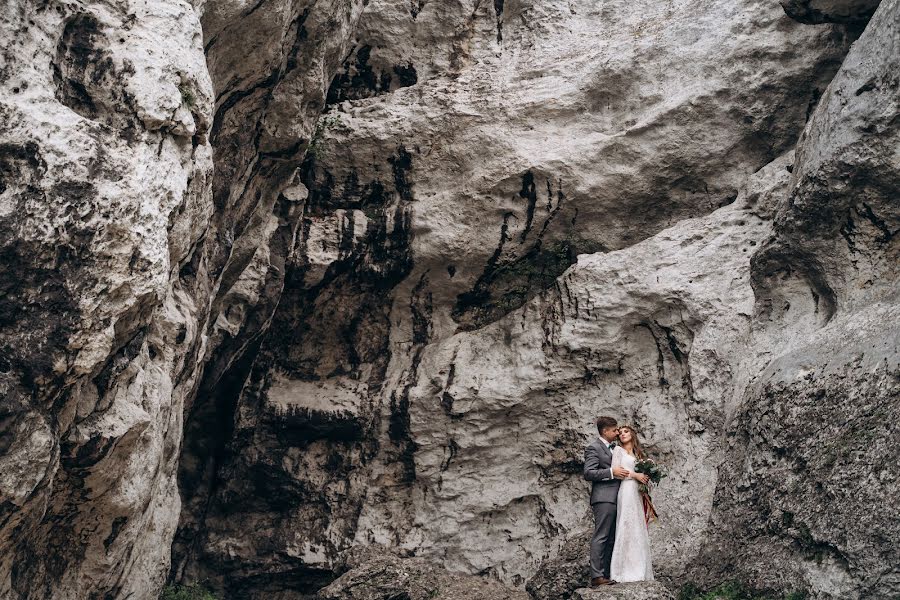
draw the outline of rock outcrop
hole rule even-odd
[[[811,590],[815,596],[852,598],[893,597],[900,594],[895,540],[900,536],[896,521],[879,509],[883,502],[899,493],[897,464],[889,458],[900,439],[900,332],[898,328],[900,280],[900,195],[900,126],[897,116],[900,105],[900,4],[888,1],[881,6],[827,90],[799,142],[790,191],[777,210],[774,235],[754,257],[754,283],[757,299],[756,338],[773,350],[773,359],[753,382],[728,434],[726,458],[721,472],[712,520],[720,524],[707,551],[716,561],[699,561],[718,580],[724,570],[773,588]]]
[[[575,591],[590,582],[590,572],[588,564],[585,560],[585,548],[589,547],[592,529],[588,528],[566,540],[562,545],[555,556],[542,562],[538,570],[528,581],[525,588],[534,600],[568,600],[573,597]]]
[[[317,119],[325,103],[328,85],[347,52],[348,41],[362,7],[362,0],[206,3],[202,20],[207,60],[216,94],[216,112],[211,134],[216,166],[213,194],[214,213],[202,247],[205,277],[215,283],[208,298],[210,310],[204,329],[208,339],[203,372],[186,418],[184,447],[180,458],[178,478],[185,505],[173,549],[173,578],[216,579],[228,572],[228,585],[240,587],[246,579],[252,590],[268,584],[248,556],[229,550],[215,558],[205,551],[207,511],[211,496],[220,486],[226,444],[235,427],[235,401],[261,342],[259,338],[270,326],[284,288],[287,268],[306,208],[307,191],[299,177],[298,168],[314,137]],[[290,587],[305,577],[301,572],[292,580],[280,570],[279,586]],[[268,568],[273,568],[269,547],[260,550]]]
[[[199,327],[206,310],[183,273],[212,213],[210,190],[213,166],[209,141],[213,98],[197,16],[186,2],[135,3],[128,8],[104,2],[8,2],[0,22],[3,38],[0,155],[0,430],[0,597],[45,599],[140,596],[160,587],[166,578],[170,542],[180,512],[176,477],[184,401],[194,384],[198,366],[187,349],[202,345]]]
[[[661,507],[672,515],[658,534],[659,561],[678,574],[698,549],[714,491],[717,460],[710,453],[724,427],[726,407],[738,397],[753,305],[749,256],[769,236],[775,196],[788,182],[789,153],[852,39],[839,26],[801,26],[776,6],[723,2],[666,5],[534,3],[426,3],[414,11],[393,2],[372,2],[365,8],[345,72],[336,78],[301,180],[310,192],[282,297],[237,403],[235,429],[207,517],[209,556],[229,556],[229,573],[251,565],[281,573],[291,561],[304,565],[307,580],[341,569],[341,553],[356,544],[381,543],[436,560],[453,571],[491,574],[511,584],[524,584],[569,533],[587,525],[580,470],[581,451],[597,411],[610,410],[643,426],[650,443],[676,470]]]
[[[326,587],[320,590],[316,596],[316,600],[395,600],[401,598],[409,600],[529,600],[528,594],[523,591],[508,588],[496,580],[475,575],[466,575],[449,572],[424,559],[418,558],[400,558],[392,555],[389,549],[375,545],[361,552],[355,551],[348,557],[347,566],[350,570]]]
[[[898,248],[900,213],[900,0],[494,0],[233,0],[49,1],[11,3],[0,19],[0,255],[0,598],[155,598],[164,582],[203,582],[224,598],[632,598],[674,598],[678,589],[707,590],[731,581],[773,595],[801,592],[818,599],[897,596],[900,532],[888,509],[900,475],[892,460],[900,402]],[[591,525],[580,461],[598,413],[636,425],[646,446],[671,472],[654,497],[662,519],[651,530],[657,584],[587,591],[582,533]]]
[[[184,412],[211,414],[209,393],[265,324],[280,294],[281,263],[290,249],[304,192],[293,176],[310,141],[330,81],[346,52],[344,46],[362,2],[207,4],[162,0],[111,5],[103,2],[12,2],[2,17],[2,106],[4,125],[0,142],[0,177],[3,272],[0,276],[0,428],[0,596],[22,598],[153,597],[169,575],[172,539],[181,516],[180,497],[204,496],[206,480],[190,475],[211,465],[219,447],[204,438],[210,421],[183,433]],[[186,541],[175,548],[179,573],[190,553]],[[184,435],[193,443],[186,456],[179,456]],[[256,44],[249,60],[246,43],[255,35]]]
[[[581,588],[576,591],[573,597],[577,600],[675,600],[676,595],[664,585],[657,583],[645,583],[627,583],[599,588]]]

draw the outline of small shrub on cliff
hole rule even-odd
[[[679,592],[678,600],[805,600],[806,596],[803,592],[796,592],[783,596],[763,593],[749,589],[735,582],[724,583],[709,591],[702,591],[692,584],[685,585]]]
[[[167,585],[163,590],[158,600],[219,600],[216,596],[206,588],[200,584],[195,583],[187,585]]]
[[[179,86],[179,91],[181,95],[182,100],[189,108],[193,108],[196,100],[193,94],[188,86],[184,84]]]
[[[327,131],[334,128],[343,126],[344,124],[339,115],[329,115],[319,119],[316,124],[314,132],[307,149],[307,155],[314,159],[321,158],[324,152],[322,145],[322,141]]]

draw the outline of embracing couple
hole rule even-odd
[[[653,581],[647,524],[653,513],[651,504],[646,510],[639,485],[648,483],[648,476],[634,471],[636,461],[645,458],[635,431],[631,426],[618,426],[616,420],[610,417],[599,417],[596,423],[600,438],[588,445],[585,451],[584,479],[592,482],[590,501],[595,524],[590,546],[590,567],[591,587],[619,582]]]

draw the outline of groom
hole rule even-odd
[[[615,538],[615,530],[617,511],[617,499],[620,480],[628,477],[628,470],[620,467],[612,467],[612,449],[618,433],[617,423],[614,418],[603,416],[597,419],[596,424],[600,437],[585,448],[584,479],[592,482],[590,501],[595,523],[594,530],[590,545],[590,567],[591,587],[614,584],[610,577],[610,566]]]

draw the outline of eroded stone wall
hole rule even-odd
[[[730,579],[778,593],[805,591],[813,597],[863,598],[897,591],[896,528],[881,506],[895,493],[896,469],[880,457],[896,446],[897,356],[898,2],[725,0],[584,1],[375,0],[145,1],[114,4],[83,1],[12,3],[2,15],[0,175],[0,596],[16,598],[154,598],[164,581],[204,581],[225,598],[302,598],[353,568],[324,593],[357,598],[357,582],[397,571],[404,583],[382,592],[451,599],[465,587],[504,597],[570,597],[579,583],[576,545],[590,522],[580,460],[596,414],[608,413],[639,427],[647,447],[672,470],[656,498],[663,519],[651,532],[656,571],[672,589],[689,581],[708,588]]]

